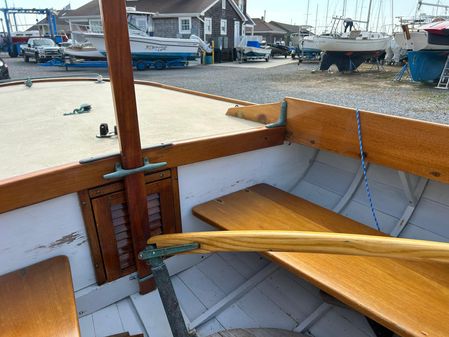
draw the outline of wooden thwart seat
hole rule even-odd
[[[413,262],[396,259],[320,254],[292,253],[270,253],[265,254],[271,259],[353,308],[402,336],[420,336],[445,337],[449,336],[449,325],[446,320],[449,310],[449,268],[447,264],[424,262]],[[195,207],[192,212],[201,219],[218,228],[228,230],[286,230],[330,232],[375,235],[385,235],[364,225],[268,185],[262,184],[234,193]]]
[[[0,277],[0,304],[1,308],[0,319],[0,336],[17,337],[76,337],[80,336],[69,262],[66,256],[58,256]]]

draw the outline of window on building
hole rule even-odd
[[[205,34],[211,35],[212,33],[212,18],[205,18],[204,23]]]
[[[225,19],[221,19],[220,29],[221,35],[227,35],[227,20]]]
[[[226,1],[228,0],[222,0],[222,9],[226,9]]]
[[[179,33],[182,34],[190,34],[191,32],[191,18],[189,17],[183,17],[179,18]]]
[[[102,33],[103,31],[102,24],[101,20],[89,20],[89,25],[91,32],[98,33]]]

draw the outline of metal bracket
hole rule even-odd
[[[116,171],[108,174],[104,174],[103,178],[108,180],[115,179],[120,179],[136,173],[146,172],[158,169],[163,167],[167,165],[167,162],[154,163],[150,163],[148,158],[146,156],[144,159],[144,165],[141,167],[133,169],[123,169],[120,163],[118,161],[115,166]]]
[[[199,243],[192,243],[190,244],[186,244],[182,245],[163,248],[158,248],[154,245],[150,245],[146,247],[143,251],[139,253],[138,258],[141,260],[147,261],[177,254],[183,253],[194,250],[199,248]]]
[[[31,88],[33,84],[33,83],[30,77],[29,77],[25,80],[24,84],[26,87]]]
[[[156,283],[162,303],[174,337],[192,337],[197,335],[193,332],[189,332],[185,323],[179,303],[174,290],[173,285],[166,266],[164,262],[163,257],[190,251],[200,248],[198,243],[188,244],[158,249],[156,245],[152,244],[147,246],[143,251],[139,253],[138,258],[145,261],[151,266],[152,274]],[[147,276],[138,281],[146,280],[150,276]]]
[[[271,128],[282,127],[286,126],[287,122],[287,105],[288,105],[286,101],[283,101],[281,105],[281,109],[278,121],[274,122],[275,123],[268,124],[267,123],[266,128]]]

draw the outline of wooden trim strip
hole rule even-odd
[[[279,117],[281,109],[281,102],[275,103],[255,105],[249,106],[237,107],[229,108],[226,115],[236,117],[243,119],[261,123],[265,124],[272,123],[276,122]]]
[[[238,105],[245,106],[256,105],[254,103],[247,101],[231,98],[226,97],[212,94],[205,93],[198,91],[183,88],[169,85],[156,82],[147,81],[135,80],[135,83],[138,84],[147,85],[164,89],[185,93],[206,98],[232,103]]]
[[[103,185],[109,183],[103,179],[103,175],[112,171],[120,157],[116,156],[87,164],[74,163],[17,177],[10,178],[0,181],[0,214],[9,211],[75,192]],[[200,138],[193,140],[178,142],[169,147],[153,148],[143,151],[143,156],[149,157],[152,162],[160,162],[165,161],[169,164],[165,169],[228,156],[283,144],[285,137],[285,128],[267,129],[263,127],[245,131],[210,137]]]
[[[92,259],[94,267],[96,278],[98,284],[102,284],[106,282],[106,273],[104,267],[104,263],[99,242],[97,227],[95,222],[95,218],[93,213],[91,201],[87,189],[82,191],[78,192],[79,199],[85,225],[88,235],[91,252]]]
[[[449,263],[449,243],[379,236],[354,234],[296,231],[258,230],[239,230],[235,231],[225,231],[199,232],[161,235],[150,238],[147,244],[156,244],[158,248],[162,248],[199,242],[200,248],[187,253],[203,254],[219,252],[293,252],[323,254],[328,254],[393,258],[409,260],[426,261]]]

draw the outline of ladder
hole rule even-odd
[[[440,89],[444,89],[448,90],[449,88],[449,54],[445,64],[445,65],[441,74],[441,76],[438,84],[436,88]]]

